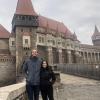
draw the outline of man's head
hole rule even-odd
[[[32,51],[32,56],[35,57],[38,55],[37,51],[38,50],[34,49]]]

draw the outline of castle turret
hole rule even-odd
[[[72,36],[73,40],[77,41],[77,36],[75,32],[74,31],[74,35],[73,33]]]
[[[18,0],[16,11],[13,18],[12,23],[12,31],[16,32],[15,31],[17,26],[25,26],[23,27],[27,26],[25,27],[29,26],[27,27],[31,26],[29,27],[35,26],[33,27],[38,26],[38,17],[36,12],[35,12],[33,7],[32,4],[31,0]]]
[[[100,46],[100,33],[96,25],[95,28],[94,32],[92,36],[92,39],[93,45],[98,46]]]
[[[24,58],[27,56],[27,57],[30,56],[31,52],[31,49],[36,47],[36,31],[38,24],[38,16],[36,12],[35,12],[33,7],[32,4],[31,0],[18,0],[17,6],[16,9],[12,22],[12,33],[14,33],[16,37],[16,74],[18,77],[21,69],[22,68],[20,68]],[[25,34],[27,33],[28,35]]]
[[[72,34],[72,38],[75,43],[80,43],[80,42],[77,37],[76,33],[75,32]]]

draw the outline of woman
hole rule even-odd
[[[42,61],[40,73],[40,87],[41,93],[43,100],[54,100],[53,93],[53,85],[56,79],[55,76],[54,72],[52,70],[48,64],[48,62],[46,61]]]

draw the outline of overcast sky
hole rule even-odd
[[[96,24],[99,30],[100,28],[100,0],[32,0],[33,5],[35,10],[37,13],[42,15],[59,21],[62,22],[73,32],[75,31],[76,34],[79,40],[83,43],[88,44],[92,44],[91,37],[94,31],[94,27]],[[11,31],[11,24],[12,18],[14,14],[16,8],[17,2],[19,0],[0,0],[0,24],[1,24],[9,31]]]

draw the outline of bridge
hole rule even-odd
[[[61,79],[61,82],[59,83],[55,83],[54,88],[54,96],[55,100],[100,100],[100,81],[92,79],[84,78],[72,75],[65,74],[61,73],[60,75]],[[0,90],[0,100],[27,100],[27,98],[25,86],[25,81],[23,80],[22,82],[12,85],[4,87],[1,87]],[[40,100],[42,100],[41,98],[41,94],[40,96]]]

